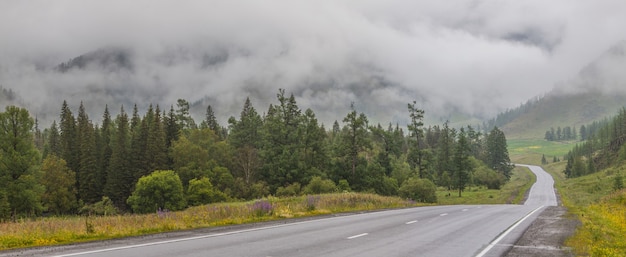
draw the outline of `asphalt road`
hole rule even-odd
[[[282,224],[214,232],[188,237],[181,237],[137,242],[132,239],[105,244],[89,244],[84,247],[52,248],[36,253],[20,252],[25,255],[68,256],[182,256],[187,257],[200,256],[395,256],[500,256],[504,254],[537,216],[545,206],[556,205],[552,178],[539,167],[529,167],[537,176],[537,182],[532,188],[525,205],[470,205],[425,207],[375,212]]]

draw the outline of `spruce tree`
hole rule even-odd
[[[471,153],[471,149],[468,143],[466,135],[464,128],[461,128],[459,133],[454,152],[453,162],[454,166],[454,184],[458,191],[459,197],[461,197],[462,192],[466,186],[469,182],[470,174],[473,169],[470,159]]]
[[[98,181],[100,171],[97,165],[97,154],[95,132],[94,128],[89,119],[83,104],[81,101],[77,122],[80,160],[79,169],[76,171],[79,197],[86,203],[94,203],[100,200],[102,196],[102,185],[101,181]]]
[[[486,141],[487,153],[485,162],[489,167],[499,172],[506,177],[507,181],[511,176],[511,172],[514,167],[510,160],[508,151],[507,146],[506,138],[503,132],[496,127],[488,134]]]
[[[116,120],[117,129],[115,135],[112,139],[112,153],[108,170],[105,188],[105,195],[109,197],[117,207],[123,210],[127,209],[126,200],[130,194],[135,180],[132,172],[132,168],[129,157],[130,135],[128,117],[122,106]]]

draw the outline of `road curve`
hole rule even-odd
[[[538,214],[544,206],[556,205],[552,178],[540,168],[535,166],[528,166],[537,176],[537,182],[532,188],[528,199],[524,205],[466,205],[421,207],[359,214],[260,227],[208,233],[194,236],[138,242],[131,240],[122,240],[107,244],[88,244],[84,247],[61,247],[29,252],[28,250],[20,252],[20,256],[113,256],[117,257],[132,256],[181,256],[185,257],[206,256],[399,256],[499,256],[506,252],[519,236]]]

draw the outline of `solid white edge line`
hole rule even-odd
[[[165,244],[188,241],[209,238],[230,235],[263,230],[278,228],[303,224],[324,221],[322,220],[337,219],[347,218],[355,215],[347,215],[345,216],[333,217],[324,219],[320,219],[298,222],[256,228],[220,233],[191,237],[162,241],[140,244],[124,246],[88,251],[64,254],[51,256],[52,257],[64,257],[77,256],[98,253],[106,252],[129,249],[150,246]],[[377,212],[371,212],[373,213],[356,214],[359,215],[369,215],[379,213]]]
[[[349,237],[346,238],[348,239],[353,239],[361,237],[368,235],[368,233],[361,233],[363,234],[356,235]]]
[[[500,241],[505,237],[514,229],[525,220],[536,212],[544,207],[543,205],[535,209],[529,213],[506,230],[498,237],[494,240],[485,248],[478,254],[474,257],[481,257],[485,255],[488,252]]]

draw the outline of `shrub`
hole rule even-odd
[[[189,185],[187,191],[187,201],[190,206],[196,206],[210,203],[226,201],[227,197],[224,193],[217,189],[213,187],[213,186],[208,178],[205,177],[200,179],[193,179],[189,181]]]
[[[505,177],[501,174],[491,169],[487,168],[483,166],[475,170],[473,178],[476,184],[485,186],[489,189],[500,189],[502,185],[503,185],[505,181]]]
[[[80,214],[91,215],[108,216],[117,215],[119,212],[110,198],[104,196],[101,201],[97,202],[93,204],[89,204],[82,207],[79,212]]]
[[[276,191],[276,196],[283,197],[291,196],[295,196],[299,195],[301,190],[301,186],[300,183],[296,182],[292,184],[285,187],[278,187]]]
[[[156,171],[149,175],[141,177],[137,183],[134,191],[127,201],[127,202],[135,213],[145,213],[154,212],[160,209],[165,209],[174,211],[183,209],[186,205],[184,197],[182,182],[177,174],[174,171],[169,170],[165,171]]]
[[[431,181],[427,179],[410,178],[405,181],[399,189],[399,195],[404,198],[412,199],[412,200],[420,202],[433,203],[437,202],[436,189],[435,184]]]
[[[316,176],[311,179],[311,180],[307,186],[302,190],[306,194],[319,194],[337,192],[338,190],[337,186],[335,184],[332,180],[327,179],[323,179],[320,177]]]
[[[337,184],[339,190],[342,192],[350,192],[351,190],[349,183],[346,179],[341,179],[340,181],[339,179],[338,186]]]
[[[381,182],[376,184],[376,193],[380,195],[388,196],[397,195],[397,192],[399,188],[397,180],[394,178],[383,176],[382,181]]]

